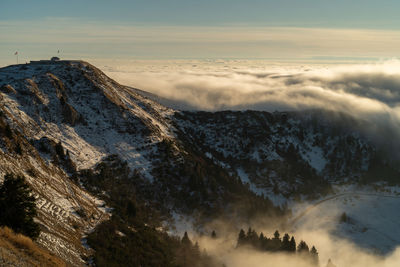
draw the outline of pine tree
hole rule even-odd
[[[248,241],[251,245],[256,246],[258,240],[258,236],[255,230],[254,231],[251,227],[248,229],[247,236],[247,243]]]
[[[297,248],[297,252],[302,254],[305,253],[309,253],[309,248],[305,241],[302,240],[299,244]]]
[[[335,263],[334,265],[333,263],[330,258],[327,263],[326,267],[336,267]]]
[[[192,243],[189,238],[187,232],[185,231],[184,235],[181,241],[181,242],[183,245],[188,247],[192,245]]]
[[[343,212],[340,218],[340,223],[344,223],[348,222],[348,217],[346,213],[344,212]]]
[[[278,230],[277,229],[274,233],[274,239],[276,240],[280,240],[280,234]]]
[[[294,236],[292,236],[290,240],[289,251],[294,253],[295,251],[296,253],[296,242]]]
[[[12,139],[13,135],[11,128],[9,124],[7,124],[5,128],[5,133],[6,137],[9,137],[7,138]]]
[[[213,230],[211,234],[211,237],[214,239],[218,238],[217,237],[215,230]]]
[[[193,255],[196,260],[200,258],[201,254],[200,252],[200,248],[198,243],[197,241],[193,247]]]
[[[185,266],[187,266],[192,258],[193,254],[192,256],[193,248],[192,243],[188,236],[187,232],[185,231],[184,235],[181,240],[181,244],[182,244],[180,252],[180,256],[182,261],[182,265]]]
[[[0,225],[10,227],[16,232],[21,233],[34,239],[38,237],[40,233],[40,229],[38,224],[34,222],[34,218],[37,214],[35,202],[35,198],[32,196],[31,191],[23,176],[14,177],[14,175],[9,173],[5,175],[3,184],[0,187]]]
[[[65,155],[64,153],[64,149],[60,140],[56,145],[55,148],[56,154],[60,157],[58,158],[64,159]]]
[[[15,152],[20,155],[22,155],[22,148],[20,143],[18,142],[17,141],[15,148]]]
[[[319,262],[318,253],[315,247],[316,246],[313,246],[310,251],[310,254],[311,262],[313,266],[319,266]]]
[[[261,232],[259,236],[259,242],[260,248],[264,242],[264,241],[266,238],[262,232]]]
[[[238,238],[237,245],[238,247],[245,244],[246,242],[246,235],[243,229],[241,229],[239,233]]]
[[[274,234],[274,237],[272,239],[273,250],[279,250],[281,247],[281,243],[280,234],[278,230],[276,230]]]
[[[282,244],[281,248],[284,252],[285,251],[289,252],[290,250],[290,238],[288,234],[286,233],[283,238],[282,240]]]

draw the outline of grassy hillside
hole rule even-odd
[[[15,233],[10,229],[6,227],[0,229],[0,266],[42,266],[40,267],[54,266],[61,267],[67,265],[60,259],[53,255],[48,251],[40,247],[34,242],[29,238],[20,234]]]

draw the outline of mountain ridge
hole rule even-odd
[[[168,221],[174,212],[198,216],[200,222],[223,216],[247,221],[255,217],[285,217],[291,215],[285,203],[289,200],[305,198],[316,199],[332,191],[332,185],[345,183],[396,182],[395,176],[400,172],[389,155],[379,151],[378,145],[356,127],[345,129],[355,121],[351,116],[323,113],[317,111],[272,113],[257,111],[192,112],[173,110],[154,101],[136,89],[121,85],[108,77],[96,67],[84,61],[62,61],[54,64],[50,62],[11,66],[0,69],[0,136],[0,177],[7,172],[23,172],[35,193],[39,215],[38,220],[43,228],[39,242],[73,265],[84,265],[91,252],[83,246],[85,235],[110,218],[112,212],[101,198],[113,203],[118,203],[109,197],[112,190],[109,185],[118,184],[118,180],[127,181],[127,188],[161,211],[161,220]],[[387,168],[387,177],[374,177],[376,169]]]

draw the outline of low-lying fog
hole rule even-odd
[[[400,217],[397,213],[397,208],[400,204],[400,198],[397,193],[372,194],[365,191],[359,193],[341,194],[337,197],[318,204],[304,203],[292,206],[295,213],[294,218],[303,211],[308,210],[305,214],[295,220],[288,228],[280,231],[281,237],[287,232],[296,238],[297,246],[302,239],[311,247],[315,245],[319,254],[319,266],[325,267],[329,259],[338,267],[378,267],[385,266],[390,267],[399,266],[400,258],[400,230],[398,226],[400,222]],[[292,254],[282,253],[271,253],[258,251],[249,247],[236,248],[239,229],[232,230],[229,223],[218,221],[207,226],[209,230],[215,229],[218,238],[214,239],[207,235],[200,236],[192,233],[191,237],[193,241],[198,241],[201,248],[205,248],[207,252],[217,258],[230,267],[252,266],[313,267],[307,260]],[[259,222],[252,222],[251,225],[258,233],[262,232],[266,236],[271,238],[276,228],[264,228]],[[342,220],[342,213],[346,212],[346,221]],[[246,233],[248,226],[242,226]]]

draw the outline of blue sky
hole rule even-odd
[[[34,1],[0,0],[0,66],[14,62],[13,51],[18,49],[22,61],[50,56],[60,49],[65,57],[102,58],[131,58],[150,59],[193,58],[200,59],[209,58],[291,59],[316,59],[357,58],[361,59],[398,57],[397,47],[400,47],[400,17],[397,13],[400,9],[400,1],[391,1],[295,0],[265,1],[210,0],[194,1],[190,0],[104,1],[82,1],[40,0]]]
[[[231,25],[243,24],[247,25],[272,26],[325,27],[368,28],[400,29],[400,20],[398,14],[400,7],[400,1],[355,0],[351,1],[335,0],[281,0],[277,1],[263,0],[204,0],[200,1],[186,0],[145,0],[141,1],[115,0],[88,0],[82,1],[70,0],[66,1],[56,0],[1,0],[0,5],[0,16],[2,20],[23,20],[42,19],[48,17],[68,17],[86,20],[108,21],[146,25],[168,25],[179,26],[183,25],[200,26]]]

